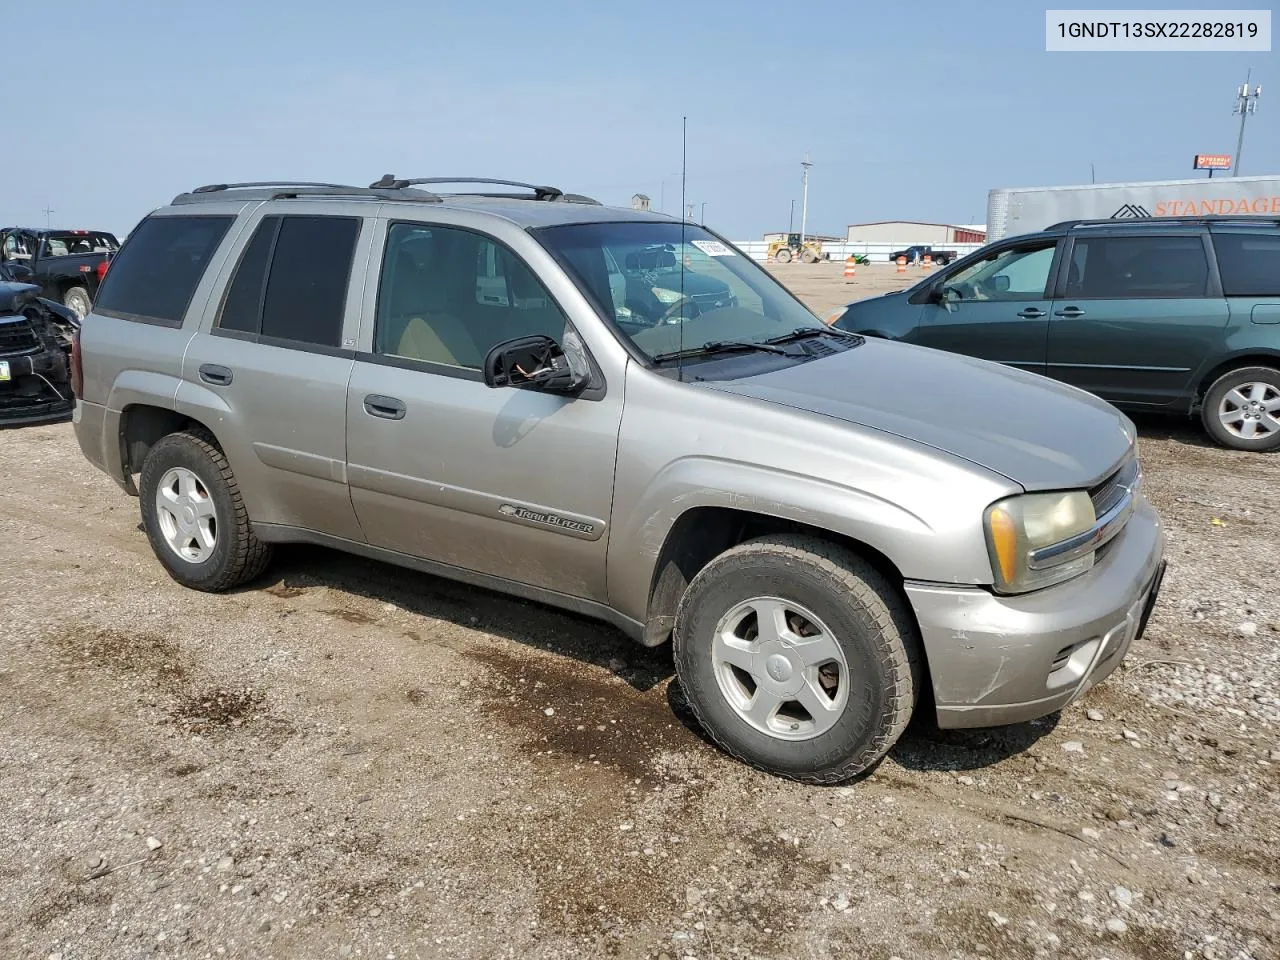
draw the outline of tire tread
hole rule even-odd
[[[208,458],[216,472],[214,479],[223,482],[233,508],[233,514],[226,526],[231,537],[228,562],[214,579],[200,585],[200,589],[210,592],[222,592],[256,578],[265,570],[271,559],[271,546],[261,541],[254,532],[239,486],[229,462],[209,431],[202,428],[193,427],[162,437],[148,453],[148,459],[167,445],[191,445]]]
[[[835,767],[809,773],[786,773],[787,778],[813,785],[829,785],[848,781],[879,761],[905,731],[913,713],[924,676],[923,662],[910,609],[896,586],[870,564],[845,547],[819,537],[801,534],[778,534],[747,541],[724,552],[704,567],[689,585],[677,609],[675,640],[681,642],[680,627],[687,599],[692,595],[700,577],[714,574],[714,568],[725,558],[751,556],[771,557],[786,563],[803,563],[819,569],[872,615],[878,629],[874,639],[892,675],[892,689],[886,692],[886,711],[889,719],[862,749]],[[685,697],[693,713],[711,740],[722,750],[751,767],[775,775],[779,773],[745,755],[719,735],[708,722],[693,697]],[[894,636],[902,642],[888,642]]]

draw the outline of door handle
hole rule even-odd
[[[1017,314],[1020,318],[1029,319],[1036,319],[1046,316],[1046,312],[1037,308],[1025,308]]]
[[[1054,315],[1065,318],[1072,319],[1081,317],[1085,315],[1085,311],[1078,307],[1072,306],[1056,311]]]
[[[203,382],[213,385],[224,386],[231,384],[233,377],[233,371],[225,366],[205,363],[198,368],[198,375]]]
[[[371,394],[365,397],[363,403],[365,411],[372,416],[399,421],[405,417],[407,409],[403,401],[396,398],[382,395]]]

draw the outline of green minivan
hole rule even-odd
[[[1280,218],[1209,217],[1063,222],[1038,233],[999,240],[904,290],[851,303],[832,320],[835,327],[856,333],[894,339],[1004,363],[1075,385],[1127,410],[1199,415],[1209,435],[1224,447],[1263,452],[1280,448]]]

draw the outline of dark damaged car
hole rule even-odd
[[[80,320],[67,307],[39,297],[40,289],[32,284],[9,282],[0,277],[0,427],[38,423],[64,419],[70,415],[74,406],[74,396],[70,379],[70,355]]]

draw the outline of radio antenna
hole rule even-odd
[[[685,260],[686,214],[687,138],[687,115],[682,117],[682,160],[681,183],[681,206],[680,257],[680,307],[677,361],[677,381],[683,381],[682,365],[684,320],[687,309],[685,302]]]

